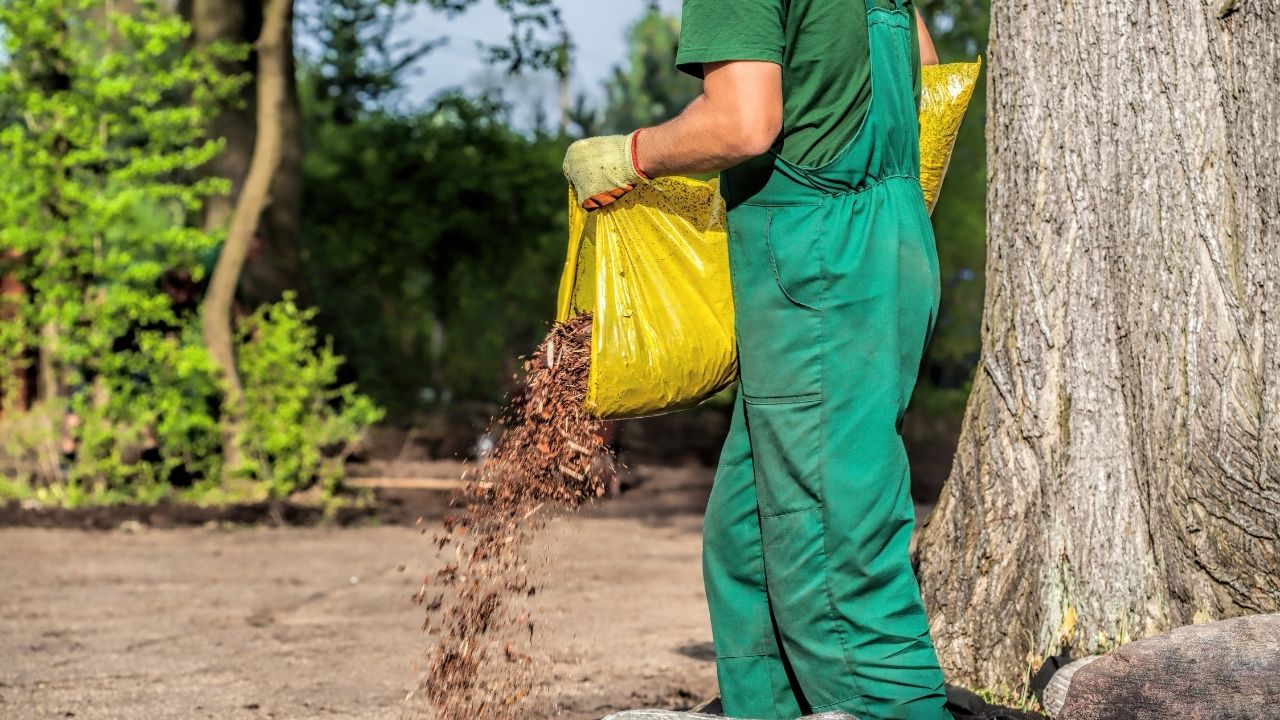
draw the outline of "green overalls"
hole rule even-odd
[[[937,310],[939,291],[938,257],[920,186],[912,6],[900,0],[889,10],[866,0],[874,96],[864,125],[834,160],[816,169],[796,166],[771,153],[722,174],[722,189],[729,208],[730,255],[741,369],[740,392],[707,511],[704,538],[704,571],[725,712],[732,717],[788,720],[809,712],[844,710],[863,720],[947,718],[943,683],[907,550],[914,521],[907,460],[899,430]]]

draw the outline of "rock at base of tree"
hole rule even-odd
[[[1054,673],[1045,687],[1042,696],[1042,705],[1046,713],[1052,718],[1058,718],[1061,714],[1072,679],[1079,670],[1102,656],[1092,655],[1074,661],[1062,667]]]
[[[1258,720],[1280,718],[1280,614],[1267,614],[1183,627],[1165,634],[1130,643],[1078,670],[1072,679],[1059,720],[1165,720],[1169,719]]]

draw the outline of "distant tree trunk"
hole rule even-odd
[[[271,194],[273,201],[258,230],[260,241],[252,259],[244,268],[239,285],[241,298],[251,306],[277,300],[285,290],[299,290],[306,299],[301,262],[302,162],[303,147],[300,106],[296,84],[292,31],[285,45],[286,83],[284,100],[275,116],[282,129],[282,158],[272,182]],[[212,121],[210,135],[226,139],[226,148],[204,169],[208,173],[231,180],[232,192],[226,196],[209,198],[205,204],[203,225],[207,228],[222,228],[228,223],[246,179],[257,133],[256,86],[251,82],[245,88],[239,107],[228,106]],[[257,38],[262,28],[264,7],[263,0],[182,0],[178,10],[192,23],[195,45],[202,46],[218,41],[250,42]],[[247,61],[222,68],[229,73],[255,73],[256,63],[252,56]],[[291,29],[293,14],[291,8],[288,23]]]
[[[6,348],[8,353],[4,358],[5,366],[0,369],[0,417],[4,416],[6,410],[11,409],[20,413],[28,409],[32,398],[30,383],[30,373],[25,366],[27,352],[25,348],[18,349]],[[21,322],[20,304],[24,301],[27,291],[17,273],[17,267],[23,260],[21,254],[11,248],[0,251],[0,323]]]
[[[287,41],[293,0],[266,0],[261,33],[255,45],[258,65],[257,82],[257,125],[259,129],[245,181],[233,210],[228,236],[213,272],[203,304],[205,340],[212,356],[224,375],[227,397],[225,413],[228,417],[224,431],[225,460],[228,468],[233,471],[240,463],[238,436],[242,399],[242,390],[236,366],[234,348],[233,306],[239,278],[264,211],[271,204],[270,189],[283,153],[283,131],[277,116],[284,102],[288,87]]]
[[[952,473],[919,544],[921,582],[941,660],[951,680],[982,686],[1017,684],[1029,663],[1063,647],[1084,652],[1191,622],[1280,609],[1280,122],[1280,13],[1274,0],[1204,0],[1121,8],[1102,0],[1036,4],[992,2],[988,142],[990,176],[988,272],[982,355]]]
[[[303,128],[296,78],[293,37],[291,31],[285,38],[284,69],[285,91],[283,100],[275,117],[281,131],[281,159],[273,178],[270,193],[272,201],[262,221],[261,245],[258,256],[246,267],[240,283],[241,297],[250,307],[278,300],[285,291],[294,290],[305,304],[309,299],[301,259],[301,220],[303,201]],[[291,8],[288,23],[293,26],[293,13]]]
[[[229,221],[249,167],[255,139],[256,85],[251,82],[246,85],[237,103],[225,106],[209,126],[209,135],[225,139],[224,150],[204,168],[206,173],[231,180],[232,192],[228,195],[207,198],[204,207],[204,225],[208,228],[224,228]],[[179,9],[192,25],[194,44],[200,48],[220,41],[237,43],[253,42],[261,31],[263,0],[184,0]],[[254,58],[250,57],[242,63],[232,63],[221,67],[222,71],[231,74],[254,73]]]

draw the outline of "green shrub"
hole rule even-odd
[[[243,323],[239,333],[238,365],[244,389],[244,419],[241,443],[246,458],[244,467],[235,469],[236,474],[251,478],[266,496],[279,497],[320,484],[326,495],[332,492],[341,478],[343,459],[368,426],[382,418],[382,410],[352,385],[338,385],[338,371],[343,359],[333,352],[331,341],[320,342],[313,324],[315,309],[299,309],[290,293],[281,302],[259,309]]]
[[[251,316],[239,338],[250,412],[243,442],[251,461],[232,473],[242,482],[224,483],[222,422],[224,395],[194,308],[204,260],[220,244],[222,233],[200,228],[204,199],[230,191],[230,183],[200,171],[223,147],[206,133],[212,117],[238,94],[247,78],[220,73],[220,62],[246,58],[249,47],[223,44],[192,48],[190,26],[161,1],[30,0],[0,4],[0,228],[0,273],[20,292],[4,294],[0,304],[0,499],[29,499],[65,506],[178,499],[209,502],[282,496],[311,486],[331,490],[340,474],[341,451],[381,412],[352,388],[335,384],[341,359],[317,341],[310,314],[298,310],[291,299]],[[39,400],[27,409],[10,377],[38,374]]]

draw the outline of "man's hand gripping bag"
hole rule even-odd
[[[657,179],[641,186],[603,210],[586,213],[570,192],[568,256],[560,287],[557,316],[560,322],[584,313],[592,313],[591,368],[585,408],[604,418],[638,417],[687,408],[700,403],[731,384],[738,375],[724,208],[717,184],[673,177]]]

